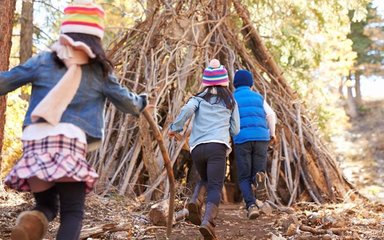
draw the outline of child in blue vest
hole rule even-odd
[[[86,159],[86,154],[89,149],[96,146],[102,140],[104,125],[104,108],[107,97],[119,110],[138,116],[148,104],[146,95],[136,95],[120,85],[113,73],[113,65],[107,58],[101,43],[104,31],[103,21],[104,13],[102,8],[92,3],[92,0],[75,0],[73,5],[67,7],[64,11],[65,17],[60,28],[61,34],[58,41],[52,45],[52,51],[45,51],[31,58],[24,63],[6,72],[0,72],[0,95],[4,95],[26,84],[32,84],[32,91],[28,110],[24,119],[22,139],[23,145],[23,154],[6,178],[5,183],[10,187],[20,191],[29,191],[33,193],[36,205],[32,210],[23,212],[19,216],[11,234],[11,240],[39,240],[43,238],[48,228],[48,222],[52,221],[60,212],[60,225],[56,239],[61,240],[75,240],[79,239],[84,213],[85,195],[92,190],[97,179],[98,175]]]
[[[248,218],[253,219],[259,216],[259,213],[254,194],[252,190],[252,183],[256,188],[256,198],[265,201],[267,196],[265,181],[265,176],[267,161],[267,153],[268,145],[271,139],[274,141],[275,135],[276,114],[264,99],[259,93],[251,90],[253,83],[253,78],[251,73],[246,70],[240,70],[235,73],[234,82],[235,91],[234,96],[239,106],[240,120],[240,124],[241,128],[240,133],[233,138],[238,172],[239,184],[248,212]]]
[[[192,158],[201,179],[195,188],[195,191],[187,207],[189,211],[189,218],[193,224],[200,225],[199,230],[205,239],[216,239],[214,228],[214,219],[217,214],[219,205],[221,198],[221,191],[223,187],[225,174],[227,153],[231,149],[230,144],[230,136],[236,135],[239,131],[239,117],[238,108],[232,94],[228,88],[228,77],[227,70],[220,63],[217,59],[213,59],[204,71],[202,82],[204,89],[189,100],[183,107],[179,115],[170,126],[169,131],[169,136],[173,136],[177,133],[181,132],[186,121],[194,115],[192,130],[189,142]],[[201,217],[202,198],[198,198],[206,191],[207,193],[205,213],[202,220]]]

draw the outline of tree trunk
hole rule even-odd
[[[32,49],[33,29],[33,6],[34,0],[30,0],[32,1],[23,1],[22,5],[22,9],[20,21],[21,22],[20,39],[20,63],[24,63],[27,60],[32,56]]]
[[[358,115],[357,108],[354,96],[353,95],[353,89],[352,82],[349,80],[348,79],[347,86],[347,111],[349,116],[353,119],[357,117]]]
[[[355,99],[355,96],[353,96],[353,89],[354,85],[351,79],[352,79],[353,75],[351,71],[350,72],[347,79],[345,83],[345,86],[347,90],[346,103],[346,112],[348,116],[352,119],[356,118],[358,115],[357,107]]]
[[[357,106],[360,106],[362,103],[361,85],[361,72],[359,71],[358,70],[355,74],[355,95],[356,93],[355,99]]]
[[[0,27],[0,71],[4,71],[8,69],[9,65],[9,59],[12,42],[11,40],[12,36],[13,22],[16,0],[4,0],[0,5],[0,17],[1,15]],[[1,171],[2,155],[2,149],[4,137],[5,116],[6,104],[6,96],[0,96],[0,169]]]
[[[2,151],[4,136],[5,116],[6,106],[6,96],[0,96],[0,170],[1,172],[2,158]]]
[[[338,91],[340,99],[345,100],[344,92],[343,91],[345,80],[344,76],[343,78],[340,78],[338,89]]]

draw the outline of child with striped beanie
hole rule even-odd
[[[204,89],[191,98],[182,108],[180,113],[170,126],[168,135],[172,137],[181,132],[186,122],[194,115],[192,130],[189,142],[192,159],[200,176],[200,180],[195,187],[194,192],[187,206],[189,213],[188,219],[195,225],[200,225],[199,230],[205,239],[216,239],[214,218],[216,217],[221,197],[221,192],[224,182],[227,154],[231,148],[230,143],[230,136],[237,135],[240,130],[239,114],[237,105],[228,86],[229,81],[227,71],[223,65],[221,65],[219,60],[213,58],[203,72],[202,83]],[[202,209],[205,193],[207,194],[205,212],[202,218]]]
[[[79,239],[83,219],[86,194],[92,191],[99,176],[86,159],[87,152],[98,147],[103,137],[105,100],[109,99],[119,110],[137,116],[143,111],[147,104],[147,95],[138,95],[121,86],[113,73],[113,66],[107,57],[102,46],[102,40],[104,32],[104,10],[89,0],[75,0],[73,5],[66,7],[64,11],[65,16],[60,27],[61,34],[57,42],[53,44],[50,51],[44,51],[29,59],[24,63],[6,72],[0,72],[0,95],[4,95],[13,90],[28,83],[32,83],[32,91],[29,106],[23,124],[23,133],[21,139],[23,143],[23,156],[18,161],[4,180],[6,185],[19,191],[29,191],[33,193],[36,205],[32,210],[21,212],[16,221],[16,226],[12,229],[11,240],[39,240],[44,238],[48,228],[48,222],[53,221],[60,209],[60,225],[56,238],[60,240],[74,240]]]

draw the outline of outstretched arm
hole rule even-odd
[[[175,120],[170,126],[169,128],[170,132],[169,131],[169,136],[173,137],[175,133],[178,133],[182,131],[184,126],[184,125],[188,119],[192,117],[192,116],[198,108],[199,104],[199,100],[198,100],[194,97],[192,97],[182,108],[179,114]]]
[[[109,75],[108,79],[104,83],[103,91],[104,95],[108,98],[117,109],[125,113],[129,113],[137,116],[143,111],[147,104],[147,95],[145,94],[138,95],[130,91],[126,88],[120,85],[114,75]]]
[[[36,55],[28,60],[23,64],[17,66],[8,71],[0,72],[0,95],[4,95],[22,86],[34,81],[36,76],[38,65],[39,67],[39,61],[40,55]]]

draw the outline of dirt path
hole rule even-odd
[[[219,239],[237,240],[268,239],[278,240],[291,239],[313,240],[328,239],[357,239],[366,239],[375,240],[384,239],[384,204],[360,202],[331,205],[325,205],[319,206],[312,203],[299,203],[290,210],[295,210],[290,214],[275,210],[267,215],[262,215],[256,220],[246,220],[246,213],[240,204],[221,205],[217,220],[217,234]],[[147,215],[149,206],[141,204],[116,196],[106,198],[90,195],[87,199],[86,213],[82,232],[83,236],[88,236],[87,240],[106,239],[110,240],[137,239],[165,239],[166,228],[162,226],[154,226],[150,223]],[[33,205],[29,194],[19,194],[0,191],[0,240],[9,240],[10,231],[18,214],[22,211],[28,209]],[[202,240],[197,227],[187,221],[183,220],[174,225],[170,240]],[[59,224],[57,220],[50,224],[49,231],[45,239],[53,240]]]
[[[217,225],[216,232],[220,239],[236,239],[240,240],[257,239],[271,239],[271,232],[278,236],[279,232],[274,226],[276,221],[279,217],[275,215],[263,215],[253,221],[246,218],[246,212],[240,204],[227,204],[220,206],[218,216],[216,222]],[[171,239],[178,240],[178,239],[191,240],[203,239],[200,235],[197,225],[196,226],[185,221],[175,226]]]
[[[97,227],[107,229],[119,224],[125,223],[126,231],[116,231],[112,229],[93,236],[100,236],[92,239],[165,239],[165,227],[153,226],[149,221],[147,215],[148,206],[142,209],[142,206],[121,198],[102,198],[94,195],[88,197],[87,202],[86,214],[83,228],[83,232],[97,232]],[[221,205],[217,219],[217,234],[223,239],[270,239],[272,231],[278,235],[279,233],[274,227],[275,222],[278,217],[274,214],[269,216],[263,215],[257,219],[251,221],[246,218],[246,212],[240,204],[230,204],[226,205]],[[10,232],[17,216],[21,211],[28,210],[33,204],[30,194],[20,194],[8,192],[2,192],[0,196],[0,235],[1,240],[9,239]],[[172,235],[170,239],[179,240],[194,240],[201,239],[198,227],[184,220],[175,224]],[[58,222],[54,221],[51,225],[46,239],[54,239],[54,234],[57,230]]]

